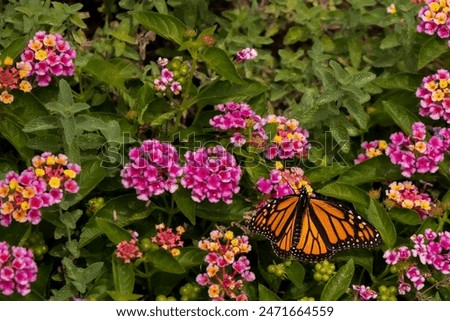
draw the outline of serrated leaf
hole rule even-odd
[[[347,263],[338,270],[335,275],[331,277],[329,281],[325,285],[320,298],[321,301],[335,301],[339,299],[345,292],[350,285],[355,269],[354,262],[351,258]]]
[[[195,225],[195,208],[196,206],[194,202],[191,197],[191,192],[184,188],[178,188],[178,190],[173,194],[173,198],[178,207],[183,214],[184,215],[188,218],[191,223],[191,224]]]
[[[333,60],[330,60],[329,64],[332,69],[333,69],[334,73],[333,73],[335,77],[338,82],[344,85],[348,85],[350,82],[350,78],[349,74],[345,70],[339,63]]]
[[[298,262],[293,262],[289,267],[285,269],[286,275],[289,280],[298,288],[302,287],[306,272],[305,268]]]
[[[417,69],[419,70],[423,68],[428,64],[435,60],[443,54],[449,50],[446,40],[435,37],[431,37],[426,41],[424,42],[419,50],[418,57]]]
[[[379,77],[374,80],[374,84],[383,88],[388,89],[401,89],[410,91],[415,92],[420,85],[423,78],[423,74],[403,73],[397,73],[399,74],[386,75]]]
[[[127,295],[133,293],[135,281],[135,277],[134,268],[133,264],[125,263],[124,260],[119,258],[112,254],[112,269],[113,275],[114,285],[116,292],[122,296]]]
[[[167,39],[175,42],[180,45],[183,43],[184,35],[187,28],[185,24],[173,16],[163,14],[149,11],[134,11],[133,15],[139,23],[140,23],[146,28]]]
[[[409,209],[397,207],[394,207],[389,210],[388,214],[394,221],[399,222],[406,225],[418,225],[422,224],[422,220],[421,220],[419,215],[416,211]]]
[[[368,125],[369,117],[364,108],[361,104],[352,99],[348,98],[347,98],[343,100],[343,105],[356,122],[361,129],[366,129]]]
[[[280,297],[276,295],[276,294],[262,284],[260,283],[258,284],[259,300],[262,301],[282,301]]]
[[[26,132],[31,132],[43,130],[54,129],[60,128],[61,126],[60,122],[58,117],[54,116],[40,116],[42,117],[35,118],[33,119],[24,126],[23,131]]]
[[[400,43],[397,37],[397,34],[395,33],[390,33],[381,41],[380,45],[380,49],[388,49],[396,47],[400,45]]]
[[[28,140],[27,145],[27,147],[35,150],[44,151],[49,151],[55,153],[56,153],[61,150],[62,145],[63,147],[63,142],[61,136],[55,135],[43,135],[41,136],[37,136],[32,138]]]
[[[343,184],[335,182],[326,185],[317,191],[320,194],[332,197],[336,199],[344,200],[356,204],[360,204],[364,206],[369,206],[369,198],[366,192],[358,187],[348,184]]]
[[[358,69],[361,63],[362,54],[363,50],[362,45],[358,38],[354,37],[350,37],[348,40],[347,46],[348,48],[350,61],[354,67]]]
[[[125,240],[130,240],[131,236],[129,232],[113,222],[112,220],[104,219],[106,218],[96,217],[95,220],[96,223],[98,228],[105,234],[112,243],[116,245],[122,241]]]
[[[152,263],[154,267],[164,272],[175,274],[181,274],[186,272],[179,262],[168,252],[164,250],[160,249],[156,251],[148,252],[145,256],[145,260]]]
[[[350,148],[349,144],[350,136],[348,130],[348,120],[345,119],[341,117],[335,117],[329,120],[330,131],[332,135],[334,140],[341,146],[344,153],[348,153]]]
[[[226,53],[222,49],[215,47],[209,47],[204,50],[201,56],[207,66],[226,79],[233,83],[239,84],[243,84],[245,83],[238,73],[235,66]]]
[[[189,103],[190,106],[196,104],[202,107],[209,104],[213,105],[230,101],[248,100],[253,97],[257,96],[267,91],[268,87],[256,81],[247,80],[245,84],[234,84],[227,81],[218,80],[210,83],[201,89],[198,93]]]
[[[400,170],[398,166],[392,164],[388,157],[381,155],[367,160],[350,168],[341,174],[337,181],[337,182],[355,185],[371,182],[392,181],[402,179],[403,177]]]
[[[59,82],[58,102],[64,105],[69,106],[74,104],[73,96],[71,87],[70,86],[66,80],[62,79]]]
[[[383,105],[385,110],[394,121],[401,129],[407,135],[411,134],[412,129],[411,128],[412,124],[419,121],[418,117],[402,106],[397,104],[390,101],[383,101]]]

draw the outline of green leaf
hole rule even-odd
[[[355,185],[371,182],[391,181],[396,180],[402,179],[403,177],[400,170],[398,166],[394,165],[390,162],[389,158],[383,155],[381,155],[367,160],[361,163],[357,164],[341,174],[337,181],[337,182]]]
[[[219,48],[215,47],[208,47],[203,51],[201,58],[205,62],[207,66],[226,79],[233,83],[240,84],[245,84],[245,83],[238,73],[235,66],[228,56],[225,51]]]
[[[348,124],[352,124],[344,117],[334,117],[329,119],[329,123],[330,131],[333,137],[333,138],[341,147],[342,152],[347,153],[349,152],[350,148],[349,144],[348,143],[350,139],[349,130]]]
[[[191,193],[189,190],[180,187],[173,195],[173,198],[181,212],[188,218],[192,225],[195,225],[195,204],[191,197]]]
[[[201,88],[199,92],[189,103],[190,106],[196,104],[202,107],[209,104],[212,105],[222,103],[229,101],[237,101],[246,100],[259,95],[268,90],[268,87],[256,81],[247,80],[245,84],[234,84],[227,81],[216,80]]]
[[[386,111],[394,121],[401,129],[407,135],[411,134],[411,125],[419,120],[416,115],[415,115],[405,108],[404,107],[390,101],[383,101],[383,105]]]
[[[343,85],[346,85],[350,84],[350,80],[351,80],[349,75],[341,65],[337,62],[333,60],[330,60],[329,64],[332,69],[333,69],[336,80]]]
[[[164,272],[175,274],[181,274],[186,272],[182,265],[169,253],[166,251],[161,249],[157,249],[159,250],[148,252],[146,253],[145,258],[146,261],[153,263],[154,267]]]
[[[358,69],[361,63],[361,60],[363,51],[363,47],[360,41],[357,37],[349,37],[347,45],[349,54],[350,61],[353,66],[354,67]]]
[[[3,180],[7,173],[11,171],[16,171],[17,173],[17,163],[16,165],[13,161],[6,159],[2,159],[4,158],[0,159],[0,180]]]
[[[135,281],[135,277],[134,268],[133,264],[129,263],[125,263],[124,260],[119,258],[112,254],[112,269],[114,285],[116,292],[122,295],[127,295],[133,293]]]
[[[70,106],[74,104],[74,101],[71,87],[70,86],[66,80],[62,79],[59,81],[59,85],[58,102],[66,106]]]
[[[123,227],[128,225],[134,222],[139,221],[149,216],[152,210],[152,204],[148,208],[145,202],[141,201],[136,198],[136,194],[133,193],[119,196],[111,199],[96,213],[96,218],[103,218],[115,222],[118,226]],[[103,234],[102,230],[97,225],[95,218],[91,218],[88,223],[86,223],[82,230],[80,237],[80,248],[85,246]]]
[[[259,300],[262,301],[282,301],[280,297],[279,297],[273,292],[262,284],[260,283],[258,284]]]
[[[380,87],[387,89],[401,89],[413,92],[419,87],[423,78],[423,74],[405,73],[399,73],[397,74],[388,75],[383,75],[374,80],[374,84]]]
[[[2,49],[0,56],[0,60],[3,62],[6,57],[10,57],[14,59],[20,55],[24,49],[28,40],[28,37],[15,37],[18,35],[15,35],[13,40],[12,41],[6,48]]]
[[[368,207],[364,208],[356,206],[359,214],[364,213],[369,222],[379,231],[384,243],[390,248],[392,248],[395,246],[397,239],[397,235],[395,227],[386,211],[382,205],[377,201],[373,199],[370,199],[370,203]]]
[[[343,106],[347,109],[349,113],[353,118],[361,129],[366,129],[368,125],[369,117],[364,108],[363,105],[358,102],[354,100],[349,98],[345,98],[343,102]]]
[[[355,186],[348,184],[344,184],[335,182],[330,184],[326,185],[317,191],[318,193],[338,199],[343,200],[356,204],[360,204],[364,206],[369,206],[369,197],[365,191]]]
[[[6,118],[0,118],[0,134],[13,145],[14,148],[18,151],[23,160],[28,160],[32,158],[34,153],[31,149],[27,147],[27,144],[29,139],[27,135],[23,131],[22,127],[14,122]]]
[[[61,126],[60,122],[58,117],[54,116],[40,116],[42,117],[35,118],[33,119],[24,126],[23,131],[26,132],[32,132],[36,131],[53,129],[60,128]]]
[[[286,275],[289,280],[298,288],[302,288],[304,280],[306,273],[306,271],[304,267],[298,262],[293,262],[289,267],[285,269]]]
[[[62,209],[67,210],[71,206],[79,202],[103,180],[106,175],[105,169],[101,166],[101,162],[98,158],[81,163],[81,171],[77,178],[78,184],[80,188],[76,194],[70,194],[66,195],[60,205]]]
[[[424,42],[419,50],[418,59],[417,69],[422,69],[428,64],[434,61],[443,54],[449,51],[448,50],[447,41],[436,37],[431,37],[426,41]]]
[[[69,229],[75,229],[77,221],[80,219],[83,214],[83,211],[78,209],[72,212],[68,212],[62,213],[59,217],[61,222]]]
[[[223,222],[238,221],[242,220],[244,212],[248,210],[250,205],[243,196],[238,194],[233,197],[233,201],[231,204],[227,204],[221,201],[217,203],[211,203],[207,201],[203,201],[199,203],[196,203],[195,210],[195,215],[199,217],[213,221]]]
[[[394,206],[396,207],[391,208],[388,213],[391,218],[396,221],[406,225],[412,225],[414,226],[422,224],[422,220],[421,220],[419,215],[416,211],[409,209],[398,207]]]
[[[197,247],[184,247],[180,249],[180,253],[181,254],[174,258],[176,258],[182,267],[186,269],[186,270],[191,268],[194,267],[198,267],[204,264],[205,262],[204,260],[207,253],[203,250],[202,250]]]
[[[184,34],[187,28],[185,24],[173,16],[158,13],[149,11],[135,11],[132,13],[136,20],[146,28],[154,32],[160,36],[181,45],[184,39]]]
[[[129,232],[113,222],[113,221],[103,218],[99,217],[95,217],[95,221],[98,227],[108,238],[112,243],[116,245],[122,241],[125,240],[129,241],[131,238],[131,236]]]
[[[345,166],[342,164],[334,161],[331,165],[327,165],[313,168],[305,172],[305,176],[308,178],[311,183],[322,183],[327,181],[347,171],[348,171],[349,166]]]
[[[331,277],[329,281],[325,285],[320,298],[321,301],[335,301],[339,299],[345,292],[349,287],[355,271],[355,268],[353,259],[350,259],[347,263],[338,270],[335,275]]]
[[[380,45],[380,49],[388,49],[396,47],[400,45],[400,42],[398,38],[396,33],[390,33],[381,41]]]
[[[126,90],[125,81],[131,79],[141,72],[137,67],[137,66],[131,63],[130,61],[118,58],[109,61],[105,60],[99,56],[93,55],[89,60],[83,68],[84,71],[98,79],[100,81],[125,92]]]

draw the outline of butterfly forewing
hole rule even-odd
[[[303,261],[316,262],[324,260],[332,256],[339,251],[354,248],[371,248],[381,244],[381,239],[377,230],[368,222],[360,216],[338,204],[317,198],[309,198],[305,188],[301,188],[299,194],[290,195],[273,201],[257,212],[250,222],[250,230],[263,235],[271,242],[275,253],[282,258],[293,256]]]

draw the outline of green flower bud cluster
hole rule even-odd
[[[377,300],[382,301],[397,301],[397,296],[396,298],[397,292],[398,292],[396,287],[394,286],[390,286],[388,287],[384,285],[380,285],[378,289],[379,294],[377,298]]]
[[[314,268],[314,273],[313,277],[315,281],[322,282],[327,282],[333,275],[335,270],[335,266],[334,264],[327,261],[323,261],[316,264]]]
[[[188,283],[184,285],[179,289],[179,293],[181,296],[180,300],[183,301],[193,301],[197,300],[201,291],[201,287],[198,284],[194,283]]]

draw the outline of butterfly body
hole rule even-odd
[[[270,241],[276,255],[282,258],[294,257],[300,260],[313,263],[325,260],[342,250],[357,248],[372,248],[381,244],[381,238],[378,231],[365,219],[339,204],[318,198],[309,196],[305,188],[301,188],[299,193],[275,199],[257,212],[250,221],[250,231],[261,234]]]

